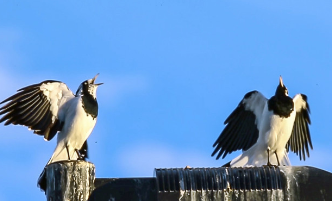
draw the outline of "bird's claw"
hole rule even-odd
[[[79,160],[84,161],[85,159],[84,160],[84,155],[79,155],[78,159],[76,160]]]
[[[85,161],[85,155],[80,153],[79,150],[76,149],[75,151],[76,151],[78,157],[77,160]]]
[[[265,167],[269,167],[269,168],[273,167],[277,168],[278,166],[279,165],[274,165],[269,162],[265,165],[262,166]]]

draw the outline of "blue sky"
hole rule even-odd
[[[257,0],[247,1],[193,0],[107,1],[15,1],[0,2],[0,100],[5,99],[21,87],[48,79],[62,80],[75,92],[79,84],[99,73],[98,82],[105,82],[98,90],[99,114],[97,124],[89,139],[90,159],[96,166],[96,177],[134,177],[153,176],[154,167],[219,167],[241,153],[234,153],[220,161],[210,156],[213,150],[212,145],[224,127],[223,122],[248,91],[258,90],[269,98],[274,94],[281,74],[291,96],[300,93],[306,94],[311,108],[312,124],[310,128],[314,148],[309,159],[303,162],[294,154],[290,154],[291,164],[313,166],[332,172],[330,156],[332,136],[329,128],[331,124],[332,48],[332,3],[328,1],[267,1]],[[1,165],[0,180],[5,186],[0,188],[0,200],[45,200],[44,194],[36,186],[37,178],[53,152],[56,141],[47,142],[21,126],[6,126],[0,125],[0,160]]]

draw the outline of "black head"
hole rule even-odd
[[[94,78],[87,80],[86,80],[83,82],[81,84],[78,89],[76,93],[76,96],[89,96],[91,95],[95,100],[96,98],[96,91],[98,86],[103,84],[104,83],[100,83],[96,84],[94,83],[99,74],[97,74]]]
[[[286,87],[283,83],[282,77],[280,75],[279,81],[279,85],[278,85],[274,96],[270,98],[268,102],[268,106],[269,110],[273,110],[273,112],[281,117],[289,117],[291,113],[293,110],[294,104],[292,98],[288,96],[288,91]]]
[[[76,93],[76,96],[81,96],[82,98],[82,106],[86,113],[90,115],[94,118],[96,118],[98,114],[98,104],[96,98],[96,93],[97,87],[103,83],[94,84],[95,80],[99,74],[97,74],[94,78],[87,80],[81,83]]]
[[[276,90],[275,95],[277,98],[288,97],[288,91],[286,87],[283,83],[282,77],[280,76],[279,80],[279,84]]]

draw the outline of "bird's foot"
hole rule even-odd
[[[78,160],[85,161],[85,159],[84,155],[78,155],[80,156],[76,159]]]
[[[279,165],[274,165],[269,162],[268,161],[267,165],[263,165],[263,167],[269,167],[269,168],[273,167],[277,168],[278,166]]]
[[[76,153],[78,157],[77,160],[85,161],[85,155],[80,153],[79,150],[75,149]]]

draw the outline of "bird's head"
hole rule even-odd
[[[277,97],[283,97],[288,96],[288,91],[286,87],[283,83],[282,77],[280,76],[279,80],[279,84],[276,90],[275,95]]]
[[[103,84],[104,83],[99,83],[95,84],[95,81],[99,74],[99,72],[96,76],[91,79],[85,81],[81,83],[76,93],[76,96],[81,96],[87,94],[91,95],[95,100],[96,98],[96,91],[98,86]]]

